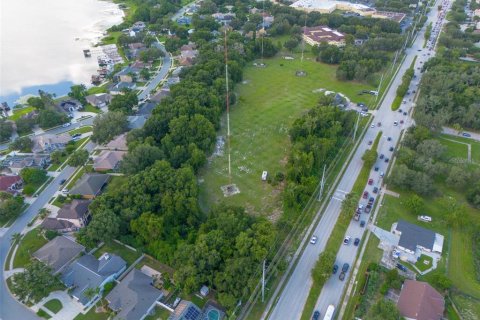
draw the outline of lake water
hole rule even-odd
[[[106,29],[122,21],[123,13],[116,4],[108,1],[94,0],[0,0],[0,102],[6,101],[11,105],[20,97],[29,94],[36,94],[39,89],[62,96],[67,93],[71,85],[81,83],[88,85],[92,74],[96,73],[98,66],[95,58],[84,58],[83,49],[91,48],[99,40]]]

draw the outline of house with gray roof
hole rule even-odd
[[[87,199],[92,199],[102,192],[103,189],[107,183],[109,179],[109,175],[103,174],[93,173],[89,173],[81,177],[79,181],[77,181],[75,185],[69,192],[70,194],[75,195],[80,195]]]
[[[109,303],[109,308],[117,312],[116,316],[112,319],[117,320],[143,320],[154,308],[157,301],[163,296],[163,292],[153,286],[153,278],[134,268],[105,298]]]
[[[57,212],[57,219],[67,221],[71,223],[78,228],[84,227],[87,223],[89,216],[89,206],[92,201],[90,200],[86,200],[74,199],[71,203],[63,205],[61,209]]]
[[[53,274],[59,273],[78,255],[85,250],[85,247],[77,243],[73,240],[67,237],[63,236],[57,236],[42,247],[33,254],[35,258],[52,268]]]
[[[121,257],[112,254],[104,253],[101,257],[97,259],[92,254],[87,254],[81,257],[74,262],[62,273],[61,280],[67,287],[72,289],[70,293],[74,298],[85,306],[90,305],[97,297],[101,295],[105,284],[114,280],[126,269],[126,262]],[[87,294],[94,289],[95,294],[91,295]]]
[[[58,231],[56,232],[64,233],[73,231],[77,230],[77,227],[72,223],[68,221],[55,218],[47,217],[40,225],[40,227],[47,230]]]
[[[413,254],[419,257],[422,251],[431,252],[442,253],[444,236],[433,231],[408,222],[400,220],[392,226],[392,231],[394,234],[399,236],[398,248],[410,254]]]
[[[101,108],[106,107],[110,102],[112,98],[111,94],[105,93],[97,93],[99,94],[94,94],[86,96],[86,101],[90,104],[96,107]]]

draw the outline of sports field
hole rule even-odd
[[[280,53],[277,57],[265,60],[266,68],[261,68],[251,65],[246,68],[244,74],[244,81],[236,86],[237,102],[231,109],[230,117],[231,123],[231,152],[232,170],[231,181],[240,189],[240,193],[229,197],[224,197],[220,187],[229,183],[228,170],[227,145],[223,148],[223,155],[214,155],[200,175],[201,197],[200,203],[206,210],[223,199],[226,203],[245,206],[250,213],[272,216],[275,220],[281,213],[280,193],[283,185],[272,186],[261,180],[262,171],[267,171],[271,177],[278,172],[284,172],[290,145],[288,131],[293,121],[316,104],[321,93],[314,90],[323,89],[342,93],[355,102],[364,101],[372,96],[358,95],[361,90],[374,90],[369,85],[352,82],[341,82],[336,80],[336,67],[315,62],[310,54],[306,54],[303,64],[300,60],[300,54],[289,55],[293,56],[294,60],[286,60]],[[296,70],[305,70],[308,76],[296,77]],[[225,137],[225,116],[220,134]]]

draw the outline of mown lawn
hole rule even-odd
[[[90,126],[83,126],[76,129],[70,131],[68,132],[72,137],[75,134],[79,133],[81,134],[85,133],[92,132],[93,128]]]
[[[139,252],[134,251],[124,246],[112,241],[113,242],[106,243],[101,247],[94,253],[94,256],[98,258],[99,257],[104,253],[106,253],[115,254],[123,258],[127,263],[127,267],[131,265],[136,259],[140,257],[141,253]]]
[[[56,314],[57,313],[63,308],[63,306],[59,299],[53,299],[51,300],[50,300],[44,304],[44,307]]]
[[[219,201],[225,201],[229,204],[244,206],[251,213],[269,216],[280,213],[281,204],[279,198],[281,186],[274,187],[261,180],[262,171],[266,170],[272,176],[279,172],[284,172],[290,147],[288,131],[294,120],[316,105],[321,93],[312,91],[322,88],[343,93],[354,101],[359,101],[362,96],[357,95],[360,90],[372,88],[367,85],[353,82],[341,82],[336,80],[336,67],[315,62],[312,56],[308,53],[302,65],[297,52],[294,60],[286,60],[279,56],[271,59],[265,59],[266,68],[258,68],[251,65],[244,69],[244,82],[237,84],[235,89],[238,99],[237,103],[231,107],[230,119],[231,133],[231,182],[237,185],[241,193],[228,198],[224,197],[220,187],[229,184],[228,169],[227,142],[223,149],[223,155],[214,156],[200,174],[200,203],[206,210]],[[296,70],[306,70],[307,77],[296,77]],[[224,116],[221,134],[226,137],[226,121]]]
[[[13,121],[17,120],[23,116],[36,109],[33,107],[29,106],[27,107],[26,107],[18,109],[14,109],[13,111],[13,115],[9,117],[9,120],[13,120]]]
[[[441,134],[441,138],[445,138],[440,140],[443,144],[442,140],[447,139],[455,140],[456,141],[470,144],[471,146],[471,153],[472,161],[478,164],[480,164],[480,142],[467,138],[459,136],[454,136]],[[460,145],[464,146],[466,151],[467,146],[463,144],[458,143],[455,145]],[[454,141],[450,143],[454,144]],[[465,158],[467,157],[465,154]]]
[[[49,241],[42,236],[40,232],[40,228],[36,228],[27,233],[22,239],[15,255],[13,263],[13,268],[20,268],[24,267],[30,262],[32,254],[39,249]]]
[[[146,317],[145,320],[166,320],[169,318],[170,314],[171,313],[167,310],[161,307],[157,306],[156,308],[155,306],[154,312],[153,314]]]
[[[432,265],[432,261],[434,260],[430,257],[425,255],[421,255],[415,265],[420,271],[424,271],[429,269]]]
[[[97,306],[101,303],[97,303],[97,305],[92,307],[86,314],[79,314],[73,319],[76,320],[105,320],[109,319],[109,313],[102,312],[98,313],[96,311],[96,306]]]
[[[460,158],[467,159],[468,155],[468,146],[462,143],[455,142],[448,136],[438,139],[438,140],[441,144],[447,148],[446,152],[446,156],[450,158]]]

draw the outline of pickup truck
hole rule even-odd
[[[359,221],[360,217],[360,215],[357,211],[354,216],[354,220],[357,221]]]

